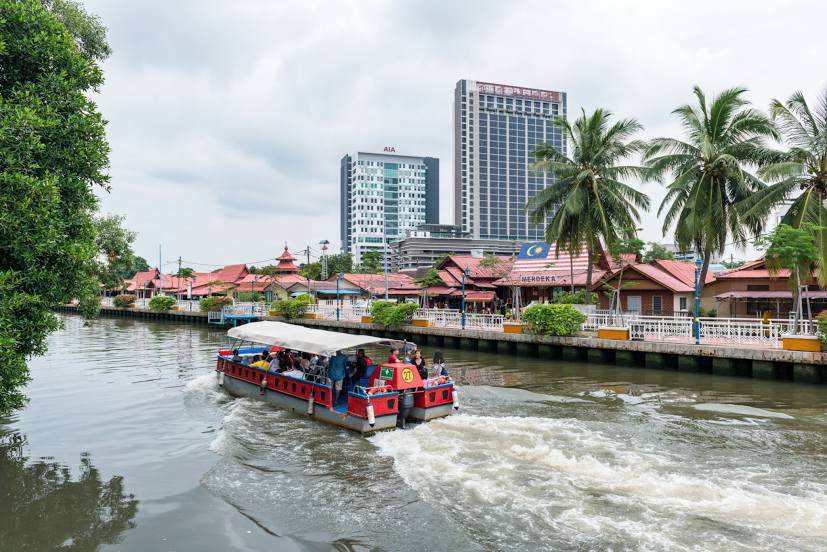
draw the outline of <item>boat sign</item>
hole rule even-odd
[[[413,382],[414,378],[413,370],[410,368],[405,367],[402,371],[401,375],[402,379],[405,383],[409,383]]]
[[[389,380],[393,378],[393,374],[394,374],[393,368],[387,367],[383,367],[380,369],[380,373],[379,378],[385,380]]]

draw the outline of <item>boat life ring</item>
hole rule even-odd
[[[368,394],[371,395],[382,393],[389,393],[393,391],[392,387],[390,386],[385,386],[383,387],[378,387],[372,388],[368,390]]]

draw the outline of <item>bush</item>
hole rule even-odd
[[[822,344],[822,349],[825,349],[825,346],[827,346],[827,311],[821,311],[816,317],[817,326],[818,332],[818,337]]]
[[[262,294],[256,292],[244,291],[236,292],[236,300],[240,302],[259,302],[262,298]]]
[[[174,297],[161,295],[156,295],[149,300],[149,306],[150,310],[155,311],[168,311],[172,309],[176,304],[176,300]]]
[[[132,294],[121,294],[114,297],[112,302],[114,307],[121,308],[129,308],[134,305],[136,300],[136,296]]]
[[[311,296],[307,294],[303,294],[293,299],[281,300],[273,302],[271,313],[278,316],[280,315],[289,320],[301,317],[305,313],[308,306],[314,302]]]
[[[220,311],[224,305],[232,304],[232,299],[227,296],[219,295],[221,296],[210,296],[202,298],[199,302],[199,309],[203,312]]]
[[[371,313],[374,323],[387,327],[400,327],[408,323],[419,306],[414,303],[397,303],[393,301],[380,300],[373,303],[371,307]]]
[[[528,307],[523,311],[522,318],[532,332],[545,335],[560,336],[571,336],[576,334],[587,317],[569,304],[538,304]]]
[[[580,290],[575,292],[567,292],[565,291],[555,294],[553,300],[555,304],[586,304],[585,297],[585,290]],[[596,304],[598,301],[597,293],[592,293],[591,296],[592,304]]]

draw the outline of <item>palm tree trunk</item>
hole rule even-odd
[[[698,292],[699,298],[702,294],[706,277],[711,259],[711,252],[708,248],[703,250],[703,262],[700,275],[699,274],[698,288]]]
[[[588,261],[587,272],[586,287],[584,295],[586,305],[592,305],[591,298],[592,276],[593,268],[592,264],[593,252],[590,244],[587,248],[587,257]]]
[[[801,296],[800,298],[801,290],[800,277],[798,268],[796,265],[795,270],[795,292],[794,296],[795,306],[793,326],[793,334],[798,334],[799,323],[801,307]]]

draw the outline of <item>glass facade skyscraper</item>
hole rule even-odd
[[[526,202],[550,183],[552,176],[528,170],[528,165],[534,161],[533,152],[536,145],[550,143],[565,155],[566,148],[561,129],[552,123],[554,116],[566,117],[566,94],[561,92],[473,81],[463,79],[456,84],[454,102],[454,186],[455,224],[478,239],[543,240],[545,227],[531,223],[526,208]]]
[[[341,220],[340,231],[343,251],[352,253],[354,264],[361,264],[364,252],[372,250],[390,253],[389,244],[404,236],[406,231],[426,223],[437,223],[439,216],[439,164],[437,158],[359,152],[342,158],[340,168]],[[388,244],[387,251],[383,242]]]

